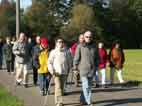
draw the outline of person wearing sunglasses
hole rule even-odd
[[[92,106],[91,99],[91,87],[94,74],[97,67],[99,58],[98,53],[98,51],[96,45],[93,41],[93,36],[91,31],[87,31],[84,33],[84,37],[85,43],[82,45],[78,45],[76,51],[73,63],[74,67],[74,69],[79,70],[80,72],[80,76],[82,84],[82,90],[80,98],[80,102],[81,106],[83,105]]]

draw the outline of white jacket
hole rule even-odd
[[[70,54],[68,50],[64,48],[64,49],[55,48],[55,49],[50,52],[48,62],[48,69],[51,74],[55,73],[53,72],[60,74],[58,75],[63,75],[61,74],[66,75],[68,74],[70,69],[72,65],[72,59]]]

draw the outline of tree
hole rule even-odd
[[[15,16],[16,16],[15,9],[15,3],[13,2],[10,4],[0,5],[0,36],[8,36],[15,35],[15,21],[16,23]]]
[[[41,33],[48,34],[49,37],[53,37],[54,36],[59,35],[59,30],[61,25],[62,26],[68,19],[68,15],[69,15],[67,11],[69,11],[70,6],[70,2],[68,2],[65,0],[53,0],[55,1],[47,0],[33,0],[32,3],[33,3],[32,5],[27,11],[25,15],[28,22],[30,29],[31,27],[32,32],[36,33],[40,33],[41,35]]]
[[[78,4],[80,5],[75,5],[72,9],[71,14],[72,12],[72,16],[70,20],[68,25],[65,25],[63,28],[62,26],[61,33],[63,33],[63,35],[68,35],[67,37],[69,36],[75,38],[79,35],[78,34],[82,33],[87,30],[89,30],[94,31],[95,27],[95,23],[94,18],[95,14],[94,16],[94,12],[92,8],[92,7],[89,6],[85,4]]]
[[[110,8],[106,9],[101,8],[101,6],[97,5],[96,4],[94,10],[96,15],[95,16],[97,22],[101,28],[103,33],[102,34],[102,38],[104,38],[108,45],[111,45],[113,41],[118,40],[120,40],[123,45],[128,48],[128,47],[135,48],[140,46],[138,45],[142,44],[139,42],[142,42],[142,37],[139,35],[142,33],[141,30],[142,27],[141,22],[142,24],[141,17],[141,11],[140,13],[141,7],[142,5],[140,4],[141,0],[112,0],[110,3]]]

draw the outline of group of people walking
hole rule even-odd
[[[38,36],[37,35],[35,39],[36,43],[34,45],[30,42],[28,42],[28,39],[25,33],[20,33],[18,40],[12,45],[8,45],[10,43],[10,39],[7,39],[7,43],[3,46],[4,54],[10,55],[9,50],[11,53],[11,57],[8,59],[6,59],[7,63],[7,69],[9,73],[10,68],[14,69],[13,67],[9,67],[9,64],[16,64],[14,65],[10,65],[11,66],[15,66],[16,78],[16,84],[19,85],[23,84],[27,89],[28,85],[28,71],[32,66],[33,74],[33,82],[35,86],[39,85],[40,92],[42,96],[49,94],[49,89],[51,78],[55,79],[54,80],[55,86],[55,106],[63,106],[63,98],[65,86],[66,86],[68,77],[71,71],[74,75],[74,81],[76,86],[79,86],[81,80],[82,86],[82,90],[80,98],[80,102],[81,106],[85,105],[92,106],[91,97],[91,89],[94,77],[96,81],[96,87],[100,87],[100,85],[105,88],[107,84],[106,83],[106,67],[108,63],[110,67],[110,84],[114,84],[114,72],[116,71],[120,83],[124,83],[124,81],[122,77],[122,70],[125,59],[123,50],[119,42],[115,42],[112,46],[111,50],[110,51],[108,55],[107,52],[104,46],[104,42],[98,42],[98,44],[94,43],[93,40],[93,35],[91,31],[87,31],[84,33],[79,35],[79,41],[74,43],[70,48],[68,48],[63,38],[62,37],[58,37],[55,41],[55,46],[53,50],[49,51],[49,43],[48,39],[44,36],[42,37]],[[9,63],[10,59],[15,60],[15,61],[11,63]],[[99,77],[99,72],[101,73],[101,77]],[[100,78],[101,80],[101,85],[99,82]],[[14,56],[15,59],[13,59]]]

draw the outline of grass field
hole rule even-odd
[[[19,101],[16,97],[12,96],[8,93],[6,89],[4,89],[1,85],[0,88],[0,106],[23,106],[23,102]]]
[[[126,50],[124,51],[125,55],[125,62],[123,70],[123,74],[124,80],[129,81],[135,81],[142,82],[142,50],[138,49],[140,50],[131,49],[133,50]],[[107,66],[108,73],[107,71],[107,75],[109,78],[109,69]],[[117,78],[116,76],[115,79]]]
[[[131,80],[142,81],[142,50],[125,50],[125,53],[126,61],[124,66],[124,70],[123,75],[124,73],[124,78],[127,80]]]

